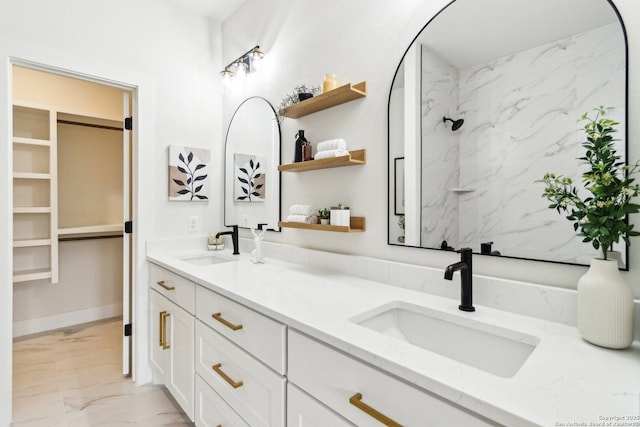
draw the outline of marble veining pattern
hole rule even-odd
[[[533,184],[547,172],[562,174],[580,183],[582,171],[576,159],[584,154],[580,144],[584,139],[583,124],[576,121],[582,114],[600,105],[615,107],[611,117],[620,122],[619,130],[624,130],[625,57],[620,25],[615,23],[460,70],[447,66],[444,60],[423,49],[423,87],[428,88],[422,96],[445,100],[439,104],[431,100],[422,110],[424,146],[422,172],[422,246],[435,247],[445,238],[455,248],[468,246],[479,252],[481,242],[494,241],[494,248],[504,255],[586,264],[597,254],[589,244],[584,244],[564,217],[547,208],[548,203],[541,197],[543,184]],[[448,114],[466,119],[463,127],[454,133],[444,128],[440,116]],[[457,187],[475,190],[457,195],[449,193],[452,183]],[[440,147],[456,145],[455,156]],[[619,141],[618,152],[624,154],[624,141]],[[448,218],[459,219],[455,227]],[[444,166],[451,167],[445,174]]]
[[[189,419],[174,402],[164,387],[156,386],[137,386],[128,378],[124,378],[121,373],[122,341],[122,323],[120,319],[109,320],[67,328],[49,333],[16,339],[13,345],[13,427],[57,427],[112,426],[136,425],[143,426],[191,426]]]
[[[458,104],[458,71],[439,56],[423,45],[422,50],[422,119],[421,123],[422,141],[422,174],[421,239],[420,246],[439,247],[444,239],[454,244],[459,240],[458,233],[458,195],[450,190],[459,185],[459,133],[451,131],[451,122],[443,123],[442,118],[445,116],[456,120],[459,115],[457,108]]]

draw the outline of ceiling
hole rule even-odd
[[[214,19],[221,22],[225,20],[247,0],[162,0],[180,8],[199,15]]]
[[[555,41],[594,28],[619,21],[611,6],[606,0],[457,0],[428,25],[419,37],[419,41],[459,69],[485,62],[489,60]]]

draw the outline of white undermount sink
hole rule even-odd
[[[468,317],[474,315],[459,316],[399,301],[395,301],[356,316],[350,320],[364,327],[471,366],[504,378],[513,377],[539,343],[539,339],[533,336],[505,328],[479,322]]]
[[[181,260],[191,264],[200,266],[211,265],[234,261],[236,260],[231,257],[214,252],[206,252],[197,254],[187,255],[179,257]]]

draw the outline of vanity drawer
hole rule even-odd
[[[330,409],[305,393],[289,382],[287,388],[287,427],[321,427],[325,426],[338,427],[353,427],[354,425],[338,415]]]
[[[285,392],[286,382],[285,378],[277,374],[221,335],[201,322],[196,320],[196,371],[218,394],[225,401],[251,426],[280,426],[285,425]]]
[[[420,426],[488,426],[492,424],[437,396],[413,387],[383,372],[326,345],[289,329],[288,337],[289,355],[288,379],[293,383],[356,425],[377,427],[382,424],[374,417],[380,415],[388,417],[387,425]],[[391,424],[390,419],[399,424]],[[371,416],[375,410],[377,414]]]
[[[195,377],[196,414],[195,419],[196,426],[213,427],[220,426],[249,427],[240,416],[231,409],[227,404],[214,390],[210,388],[202,378],[196,374]]]
[[[170,271],[151,263],[150,266],[150,287],[158,292],[190,313],[195,314],[195,283]]]
[[[205,288],[198,286],[196,290],[196,316],[206,324],[256,357],[283,376],[286,372],[286,326],[242,305]]]

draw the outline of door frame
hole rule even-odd
[[[7,241],[0,243],[0,282],[11,286],[0,286],[0,373],[0,409],[0,425],[9,425],[12,418],[12,387],[13,293],[12,272],[13,256],[12,237],[13,233],[12,192],[12,130],[12,66],[16,65],[121,88],[131,92],[133,99],[133,128],[131,170],[132,217],[136,219],[133,225],[131,260],[132,264],[131,299],[131,313],[134,332],[132,340],[132,378],[135,383],[142,384],[150,382],[152,378],[151,370],[148,360],[148,322],[146,309],[148,302],[147,287],[142,285],[148,282],[148,270],[145,255],[145,243],[149,236],[150,225],[137,220],[152,217],[151,203],[141,203],[138,196],[142,194],[152,194],[152,168],[149,162],[139,160],[151,158],[153,153],[152,138],[153,131],[152,90],[152,78],[144,74],[91,59],[63,57],[51,50],[18,44],[7,45],[0,39],[0,61],[3,65],[0,69],[0,132],[4,145],[0,158],[0,194],[6,194],[4,206],[0,207],[0,235],[7,235]]]

